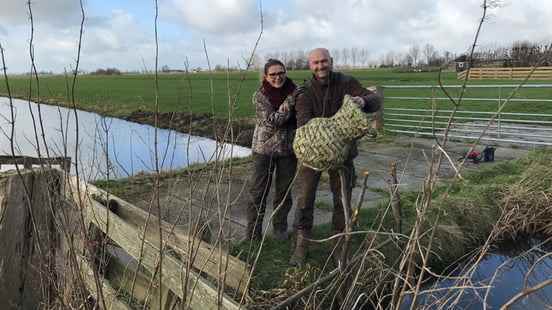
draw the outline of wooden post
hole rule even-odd
[[[71,165],[71,158],[69,157],[67,157],[62,160],[63,169],[66,173],[70,173]]]
[[[52,170],[43,171],[25,171],[19,175],[13,171],[4,173],[0,179],[0,299],[1,309],[35,309],[43,307],[49,308],[53,302],[52,297],[55,282],[62,271],[57,269],[55,264],[59,250],[55,221],[57,210],[60,188],[51,184],[61,184],[58,173]]]
[[[390,193],[391,205],[394,219],[395,223],[395,232],[401,233],[402,228],[401,211],[400,196],[398,184],[397,171],[397,164],[395,161],[391,163],[391,180]]]
[[[383,129],[384,123],[384,89],[382,86],[378,86],[377,88],[376,86],[376,92],[381,98],[381,105],[380,109],[376,112],[374,114],[374,119],[373,128],[379,131]]]
[[[23,157],[23,161],[24,169],[32,169],[32,164],[28,157]]]

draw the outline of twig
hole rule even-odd
[[[295,294],[285,300],[277,305],[271,308],[271,310],[277,310],[284,309],[292,304],[296,301],[312,291],[317,287],[318,287],[333,279],[333,278],[341,273],[342,266],[339,266],[333,270],[327,275],[321,278],[316,281]],[[351,266],[365,257],[362,254],[351,259],[345,267]],[[385,246],[390,243],[390,239],[383,242],[375,248],[380,248]]]
[[[529,288],[527,288],[523,290],[514,296],[502,306],[501,307],[500,309],[503,310],[509,309],[512,305],[524,297],[541,289],[547,286],[552,284],[552,279],[549,279]]]

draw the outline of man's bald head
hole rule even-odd
[[[314,76],[318,79],[326,79],[329,75],[332,69],[332,60],[328,49],[324,48],[317,48],[310,51],[308,55],[308,59],[309,67]]]
[[[308,55],[309,61],[311,57],[314,57],[319,55],[323,55],[329,57],[327,58],[331,58],[329,50],[325,48],[316,48],[312,50],[311,50]]]

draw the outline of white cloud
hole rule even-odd
[[[33,0],[31,3],[31,7],[35,24],[38,25],[48,24],[57,26],[70,24],[79,20],[80,16],[80,5],[78,1],[72,0]],[[26,0],[9,0],[7,1],[2,1],[0,13],[0,24],[21,25],[25,25],[29,23],[29,9]]]
[[[394,0],[390,1],[372,0],[273,0],[264,12],[264,33],[258,50],[263,54],[279,51],[307,50],[316,47],[323,46],[333,49],[353,47],[367,48],[375,59],[389,51],[406,52],[410,45],[430,43],[440,50],[463,52],[471,45],[481,11],[481,0],[465,0],[461,4],[456,0]],[[160,51],[160,65],[167,64],[172,67],[183,67],[184,59],[189,56],[192,66],[206,66],[202,40],[206,40],[212,64],[226,64],[228,56],[232,65],[249,56],[259,32],[258,0],[162,0],[161,4]],[[101,67],[111,66],[123,69],[138,69],[142,67],[142,58],[151,67],[154,48],[152,23],[148,20],[147,25],[141,24],[144,17],[120,10],[102,12],[96,8],[97,16],[87,16],[84,35],[82,64],[84,68],[91,70]],[[36,33],[35,44],[39,69],[61,71],[73,63],[76,56],[80,11],[76,0],[33,0]],[[552,0],[508,0],[502,8],[490,10],[490,17],[484,24],[480,40],[481,45],[506,45],[516,40],[538,41],[552,38]],[[28,70],[28,18],[24,0],[10,0],[0,11],[0,41],[6,49],[10,68],[19,72]],[[149,12],[151,5],[142,11]],[[140,0],[135,5],[145,5]]]
[[[181,14],[182,21],[197,31],[215,33],[248,32],[258,21],[256,4],[256,0],[204,0],[200,1],[178,0],[173,0],[172,4],[176,11]]]
[[[146,57],[153,53],[153,34],[149,31],[144,31],[138,24],[133,16],[124,11],[116,10],[106,17],[93,19],[91,23],[86,22],[84,27],[81,57],[81,68],[85,70],[95,70],[96,68],[115,67],[123,69],[136,69],[141,67],[141,57]],[[79,31],[79,24],[71,26],[59,27],[52,25],[45,25],[35,28],[35,37],[34,41],[35,57],[38,70],[61,72],[75,66],[75,61],[77,54]],[[29,70],[30,63],[28,49],[29,34],[26,26],[11,27],[12,31],[4,38],[0,35],[1,42],[6,48],[7,59],[10,72],[24,72]]]

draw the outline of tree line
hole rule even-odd
[[[417,68],[427,66],[439,66],[452,60],[456,57],[456,54],[449,51],[439,51],[432,45],[428,43],[420,47],[419,45],[413,45],[405,52],[389,51],[379,57],[374,57],[369,49],[353,47],[338,49],[329,49],[334,62],[334,66],[341,68],[365,68],[388,67],[406,67]],[[294,51],[278,51],[265,54],[263,59],[275,58],[281,60],[289,70],[297,70],[308,69],[308,52],[303,50],[296,50]]]
[[[446,66],[453,66],[455,62],[468,62],[468,52],[459,53],[447,50],[440,50],[430,43],[421,45],[413,44],[404,52],[391,50],[378,57],[373,56],[369,49],[354,47],[330,50],[335,66],[339,68],[386,68],[395,67],[416,70]],[[540,60],[545,59],[538,65],[545,66],[551,65],[549,58],[545,57],[552,49],[552,43],[521,41],[516,41],[508,45],[490,45],[478,48],[473,57],[473,66],[527,67],[535,64]],[[301,70],[308,69],[308,51],[301,50],[293,51],[279,51],[268,53],[262,57],[256,56],[253,62],[253,67],[260,68],[266,59],[273,58],[281,60],[289,70]]]
[[[445,66],[453,67],[456,62],[472,63],[474,67],[490,66],[495,67],[528,67],[536,64],[540,66],[552,66],[551,59],[552,43],[546,42],[516,41],[508,45],[493,45],[481,46],[474,53],[473,58],[470,62],[467,52],[459,53],[446,50],[439,50],[433,45],[429,43],[421,45],[413,44],[404,52],[391,50],[379,56],[374,56],[369,49],[353,47],[330,50],[335,66],[342,69],[369,68],[399,68],[410,71],[416,71],[429,70]],[[294,51],[277,51],[260,55],[254,55],[249,69],[260,70],[268,58],[280,59],[286,66],[288,70],[308,70],[308,50],[296,50]],[[95,75],[119,75],[123,73],[117,68],[99,68],[87,74]],[[242,71],[247,65],[236,64],[228,69],[228,65],[216,65],[213,71]],[[186,70],[171,68],[167,65],[162,65],[160,72],[167,73],[179,73]],[[195,72],[204,71],[200,66],[190,71]],[[243,59],[246,64],[250,59]],[[146,72],[131,72],[136,73],[148,73]]]

